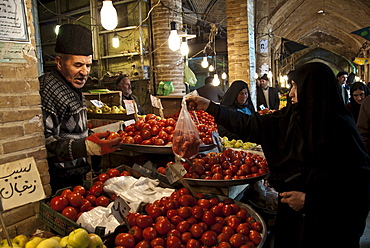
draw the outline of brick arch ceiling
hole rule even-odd
[[[311,47],[312,50],[319,47],[327,50],[344,57],[351,61],[366,41],[365,39],[350,33],[356,30],[370,26],[370,1],[366,0],[286,0],[281,2],[270,14],[266,24],[271,28],[273,37],[273,45],[277,50],[280,45],[280,39],[277,37],[283,37]],[[324,10],[326,14],[317,14],[320,9]]]

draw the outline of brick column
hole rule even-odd
[[[154,52],[154,66],[153,70],[156,88],[160,81],[172,81],[175,89],[176,90],[169,95],[185,95],[184,74],[184,62],[180,50],[176,51],[170,50],[167,42],[170,32],[170,22],[175,21],[177,24],[177,29],[181,31],[182,23],[182,19],[181,12],[182,4],[181,0],[164,0],[162,5],[160,5],[153,10],[152,15],[153,48]],[[151,0],[152,6],[153,6],[158,2],[155,0]]]
[[[229,75],[229,84],[236,80],[243,80],[249,85],[252,97],[252,101],[255,103],[256,96],[254,75],[255,69],[255,55],[254,32],[254,5],[252,0],[245,1],[241,0],[226,0],[226,9],[227,23],[232,25],[228,25],[227,30],[228,67]]]

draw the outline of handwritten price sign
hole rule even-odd
[[[171,169],[171,168],[167,167],[165,170],[166,176],[170,184],[172,184],[180,179],[178,177]],[[186,174],[186,169],[182,166],[181,162],[177,162],[173,164],[172,165],[173,170],[174,169],[182,176]]]
[[[32,202],[38,201],[45,198],[45,195],[35,161],[33,157],[12,162],[0,165],[0,196],[2,199],[3,209],[5,210],[17,207]]]

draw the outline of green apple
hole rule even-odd
[[[65,237],[61,238],[60,243],[61,247],[64,248],[72,248],[72,246],[68,244],[68,240],[69,236],[63,236]]]
[[[90,239],[89,243],[88,248],[103,248],[104,245],[102,240],[100,236],[96,234],[92,233],[90,234],[89,235],[89,239]]]
[[[25,248],[36,248],[39,243],[44,240],[44,238],[38,237],[37,236],[32,238],[26,243]]]
[[[76,229],[69,234],[68,243],[69,245],[75,248],[87,248],[89,244],[90,240],[88,233],[85,229],[81,228],[77,228],[79,229]]]
[[[60,244],[59,243],[56,239],[51,238],[47,238],[49,239],[46,239],[42,241],[38,244],[36,248],[61,248]]]
[[[27,236],[22,234],[23,235],[19,235],[12,239],[12,243],[18,244],[21,247],[25,247],[26,243],[29,241]]]

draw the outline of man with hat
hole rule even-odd
[[[266,73],[260,79],[260,87],[258,87],[257,94],[257,110],[261,110],[262,109],[267,108],[271,110],[277,110],[279,109],[280,101],[277,89],[269,86],[269,80]]]
[[[59,189],[70,186],[82,185],[85,174],[91,170],[91,166],[87,163],[87,156],[102,155],[117,150],[120,146],[121,138],[109,140],[104,140],[109,134],[109,132],[97,133],[93,133],[88,129],[87,120],[86,104],[82,89],[86,82],[92,66],[92,38],[91,31],[84,26],[72,24],[65,24],[60,27],[55,49],[56,54],[55,58],[57,69],[43,75],[39,78],[40,84],[40,90],[46,145],[48,156],[50,179],[51,188],[54,193]]]

